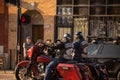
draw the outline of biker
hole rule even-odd
[[[28,73],[31,67],[31,66],[35,66],[36,68],[35,64],[36,66],[36,61],[37,57],[41,55],[42,54],[44,54],[45,43],[40,39],[38,39],[36,43],[34,43],[36,44],[32,46],[34,47],[32,47],[27,51],[31,51],[31,54],[29,56],[31,57],[30,62],[30,63],[27,68],[27,73]],[[37,74],[33,74],[36,75],[37,77]],[[26,74],[25,73],[25,75],[26,75]]]
[[[34,61],[32,62],[36,61],[37,57],[41,55],[42,54],[44,54],[45,43],[40,39],[38,39],[34,46],[31,48],[33,48],[31,57],[31,61]]]
[[[74,51],[75,54],[74,55],[74,60],[79,62],[83,60],[82,55],[83,52],[84,54],[84,49],[86,45],[84,44],[87,44],[84,38],[83,39],[83,35],[82,32],[77,32],[75,35],[75,39],[76,39],[74,43],[73,41]]]
[[[59,40],[60,41],[56,41],[58,42],[52,47],[55,49],[59,49],[60,51],[60,56],[59,57],[55,57],[47,66],[45,72],[46,76],[45,74],[44,80],[52,80],[50,79],[52,75],[51,69],[52,71],[53,68],[57,68],[55,67],[57,66],[59,62],[64,62],[68,60],[71,60],[72,59],[72,55],[71,54],[73,50],[72,45],[71,38],[70,34],[66,33],[65,35],[64,33],[64,37],[63,35],[64,39],[63,42]],[[71,52],[71,53],[70,54],[70,52]]]

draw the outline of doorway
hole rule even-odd
[[[44,29],[43,25],[32,25],[32,40],[34,44],[38,39],[42,39],[43,41],[44,37]]]

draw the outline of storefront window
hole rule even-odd
[[[82,31],[84,35],[85,39],[88,36],[92,36],[109,37],[117,37],[115,36],[120,35],[120,28],[119,30],[120,24],[120,0],[57,0],[57,14],[56,23],[57,28],[63,27],[63,29],[66,28],[71,28],[71,32],[72,36],[75,32],[80,31]],[[73,38],[74,40],[74,37]]]
[[[67,26],[72,24],[72,13],[73,15],[72,7],[65,7],[67,6],[63,7],[60,6],[56,9],[58,9],[57,12],[58,16],[57,21],[59,26],[60,25]]]
[[[58,30],[58,39],[61,39],[59,40],[63,39],[63,35],[66,33],[72,34],[71,33],[71,28],[66,27],[68,28],[59,27]]]
[[[81,31],[83,33],[85,40],[87,38],[88,34],[88,18],[84,17],[82,17],[76,18],[75,16],[74,21],[74,33]],[[75,37],[74,38],[75,40]]]
[[[58,16],[57,19],[58,25],[62,25],[60,26],[64,25],[62,26],[68,26],[72,25],[73,21],[73,20],[72,16]]]
[[[57,14],[60,15],[72,15],[73,11],[72,12],[72,7],[63,7],[59,6],[57,9]]]

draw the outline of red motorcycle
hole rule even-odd
[[[70,63],[69,61],[65,63],[59,63],[57,67],[58,68],[53,69],[53,71],[52,80],[90,80],[91,77],[92,79],[92,75],[89,69],[89,67],[83,64],[76,64],[71,61]],[[44,66],[45,68],[44,64],[46,64],[50,62],[51,60],[52,59],[44,55],[42,55],[38,57],[36,62],[38,63],[36,64],[31,66],[31,67],[30,71],[26,74],[27,70],[27,68],[30,63],[28,60],[22,61],[19,63],[17,65],[15,69],[15,76],[17,80],[30,80],[37,76],[37,80],[42,80],[44,76],[43,74],[44,72]]]
[[[38,57],[37,58],[36,64],[33,64],[30,68],[29,72],[27,72],[27,69],[30,64],[30,61],[29,60],[25,60],[18,63],[15,68],[15,74],[16,80],[30,80],[34,78],[36,75],[38,79],[39,80],[40,78],[40,80],[44,77],[42,75],[44,72],[45,68],[45,64],[48,64],[52,59],[50,57],[43,55],[42,55]]]
[[[82,63],[77,63],[73,61],[68,61],[64,63],[59,63],[57,67],[56,68],[52,70],[52,74],[53,73],[51,77],[52,79],[50,80],[99,80],[94,78],[96,77],[92,74],[95,73],[91,71],[91,67],[90,69],[88,64],[88,67],[86,64]],[[52,60],[51,57],[49,57],[45,55],[40,55],[42,56],[37,57],[36,63],[32,65],[31,66],[29,70],[28,69],[29,64],[30,66],[30,62],[29,60],[25,60],[18,63],[15,69],[15,74],[16,80],[34,80],[35,77],[38,80],[43,80],[45,74],[44,73],[45,69],[45,65],[49,63]],[[102,77],[103,77],[101,80],[109,80],[105,78],[106,79],[104,79],[104,72]],[[101,68],[101,71],[97,71],[100,72],[98,73],[103,72]],[[92,68],[94,68],[93,66]]]

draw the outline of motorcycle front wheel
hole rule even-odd
[[[31,75],[27,73],[26,75],[27,69],[27,67],[23,66],[17,66],[15,69],[15,76],[16,80],[33,80],[31,76],[29,76]]]

